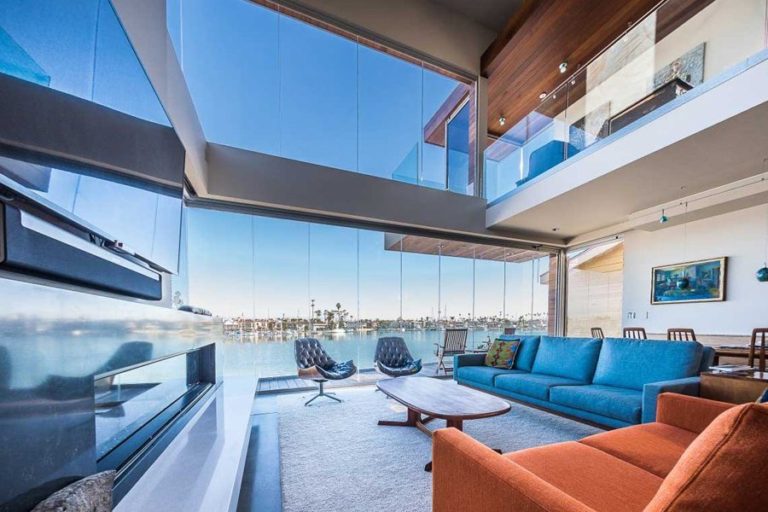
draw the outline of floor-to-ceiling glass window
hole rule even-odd
[[[331,356],[340,361],[352,359],[361,369],[372,369],[376,342],[380,336],[401,336],[414,356],[428,365],[435,363],[435,344],[442,344],[446,328],[468,328],[468,348],[493,339],[509,327],[522,334],[551,332],[546,322],[552,290],[548,284],[549,255],[530,251],[301,221],[194,208],[187,210],[188,303],[208,309],[225,323],[224,364],[226,373],[270,377],[296,374],[292,341],[305,335],[318,338]]]
[[[417,184],[419,165],[419,143],[421,135],[421,92],[422,70],[420,66],[358,44],[359,87],[358,94],[358,107],[359,123],[357,147],[359,172],[393,180]]]
[[[285,10],[277,11],[258,3],[236,0],[167,1],[167,27],[207,138],[212,142],[383,178],[465,194],[474,194],[474,144],[470,144],[470,105],[474,100],[474,82],[394,50],[386,50],[381,44],[306,17],[293,17]]]

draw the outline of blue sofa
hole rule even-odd
[[[501,336],[502,339],[519,339],[521,343],[513,369],[492,368],[484,365],[485,354],[467,354],[454,356],[454,379],[461,384],[610,427],[620,427],[655,421],[657,398],[661,392],[674,392],[690,395],[699,395],[699,373],[713,364],[714,350],[698,343],[655,340],[570,338],[541,336]]]

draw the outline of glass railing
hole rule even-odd
[[[722,77],[730,70],[766,48],[768,38],[766,0],[721,0],[711,1],[667,0],[587,64],[581,67],[555,90],[547,95],[536,110],[514,124],[485,150],[485,194],[489,202],[496,200],[598,142],[628,126],[700,85]]]

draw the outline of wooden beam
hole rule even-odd
[[[484,77],[488,77],[493,71],[495,59],[502,51],[512,38],[528,19],[536,8],[541,4],[541,0],[524,0],[523,4],[507,22],[502,30],[490,46],[486,49],[481,58],[481,71]]]

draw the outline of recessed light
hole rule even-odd
[[[540,93],[539,98],[541,100],[545,99],[548,93],[545,91],[544,91]]]
[[[502,114],[499,118],[499,124],[502,126],[504,126],[506,122],[506,119]]]
[[[552,231],[555,232],[559,231],[559,227],[554,227],[553,226]]]
[[[566,61],[564,61],[560,63],[558,67],[560,73],[563,74],[567,71],[568,66],[568,62]]]

